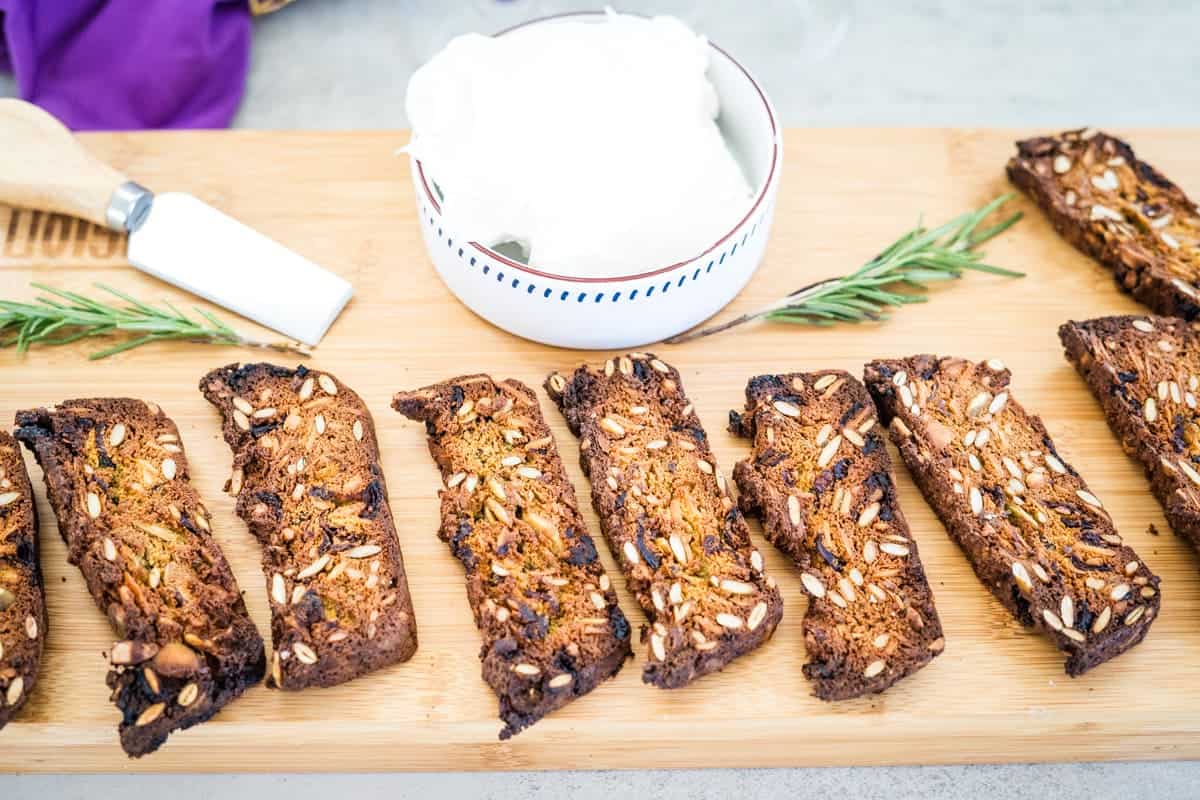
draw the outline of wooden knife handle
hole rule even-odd
[[[128,181],[121,173],[89,154],[61,122],[35,105],[16,99],[0,99],[0,203],[60,213],[82,218],[106,227],[112,227],[108,217],[108,210],[115,191]]]

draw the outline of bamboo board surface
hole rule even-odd
[[[420,649],[412,661],[332,689],[287,693],[254,687],[210,722],[174,736],[157,754],[131,762],[120,751],[103,677],[112,634],[65,554],[33,460],[28,459],[38,496],[50,627],[39,685],[23,713],[0,734],[0,771],[196,771],[557,769],[1200,758],[1200,587],[1196,556],[1170,532],[1138,466],[1123,455],[1087,390],[1061,355],[1055,328],[1066,319],[1139,311],[1103,270],[1063,242],[1023,197],[1029,218],[988,248],[993,262],[1029,272],[1022,281],[975,274],[883,324],[822,330],[768,324],[656,352],[678,366],[726,475],[748,447],[725,431],[726,411],[740,406],[746,378],[762,372],[839,367],[858,373],[870,357],[934,352],[1003,359],[1013,369],[1015,395],[1044,418],[1062,453],[1077,466],[1108,508],[1121,532],[1163,578],[1162,614],[1141,646],[1080,679],[1066,678],[1062,658],[1043,638],[1023,631],[986,592],[898,465],[901,499],[933,585],[947,638],[946,654],[881,696],[829,705],[810,697],[800,625],[805,605],[797,571],[751,528],[785,594],[785,618],[769,644],[687,689],[667,692],[640,684],[642,651],[612,680],[506,743],[497,742],[496,699],[479,675],[479,640],[466,602],[461,568],[436,536],[438,479],[420,428],[389,409],[392,392],[479,370],[539,385],[546,372],[605,357],[535,345],[495,329],[460,306],[437,279],[421,243],[405,159],[392,155],[406,133],[225,133],[87,135],[85,144],[145,185],[192,192],[351,280],[358,294],[311,361],[357,389],[373,412],[418,619]],[[790,130],[774,231],[762,269],[725,314],[749,309],[812,280],[849,271],[913,224],[919,212],[937,223],[1008,190],[1002,169],[1020,132],[971,130]],[[133,395],[159,402],[181,429],[195,483],[214,514],[214,527],[261,631],[269,633],[267,597],[257,547],[222,490],[232,460],[212,411],[195,387],[211,367],[259,356],[235,349],[163,344],[89,364],[83,344],[28,354],[0,351],[0,416],[78,396]],[[180,292],[124,267],[122,242],[81,223],[0,209],[0,297],[29,298],[31,279],[79,290],[99,280],[146,298],[185,299]],[[1197,131],[1123,131],[1140,154],[1184,186],[1200,187]],[[601,541],[578,462],[578,444],[538,390],[594,535]],[[634,625],[644,620],[602,544],[601,555]]]

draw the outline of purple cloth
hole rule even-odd
[[[244,0],[0,0],[0,69],[13,71],[22,97],[41,106],[75,130],[126,130],[152,128],[227,128],[242,97],[249,60],[251,18]]]

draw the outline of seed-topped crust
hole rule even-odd
[[[1193,324],[1180,319],[1149,316],[1116,316],[1063,324],[1058,331],[1069,361],[1074,364],[1103,408],[1110,427],[1119,438],[1125,451],[1141,460],[1172,529],[1200,550],[1200,413],[1197,409],[1200,392],[1200,333]]]
[[[484,679],[500,698],[501,739],[509,738],[566,703],[585,694],[619,670],[630,653],[630,630],[583,520],[551,434],[531,389],[515,380],[496,382],[486,375],[467,375],[415,391],[396,393],[393,405],[402,414],[425,423],[431,453],[442,474],[440,538],[447,542],[466,572],[468,598],[484,641],[480,653]]]
[[[285,689],[335,685],[382,667],[408,660],[417,648],[415,618],[390,507],[371,415],[359,396],[328,373],[260,364],[230,365],[210,372],[199,384],[203,395],[223,413],[223,435],[234,452],[233,473],[225,489],[237,497],[237,511],[263,546],[262,564],[272,612],[273,655],[268,685]]]
[[[882,691],[926,664],[945,649],[942,629],[916,545],[899,507],[892,467],[873,404],[864,386],[846,372],[825,372],[756,376],[747,384],[745,412],[730,412],[730,430],[755,442],[752,457],[737,463],[734,470],[743,512],[761,517],[767,538],[795,561],[810,599],[803,625],[809,661],[803,669],[820,699],[839,700]]]
[[[47,625],[43,584],[40,567],[37,518],[28,475],[16,441],[6,432],[0,432],[0,730],[15,716],[33,690],[37,680]]]
[[[1159,609],[1159,580],[1117,533],[1106,510],[1078,473],[1060,456],[1039,417],[1027,413],[1009,394],[1010,372],[997,360],[975,363],[960,359],[921,355],[906,359],[875,361],[866,366],[866,382],[893,439],[925,497],[973,565],[980,579],[1022,624],[1041,630],[1067,655],[1066,672],[1076,676],[1141,642]]]
[[[1008,174],[1012,182],[1032,197],[1049,217],[1056,230],[1073,245],[1111,269],[1120,287],[1157,313],[1193,320],[1200,316],[1200,209],[1181,189],[1148,164],[1138,160],[1128,144],[1093,128],[1017,142],[1018,154],[1008,163]]]
[[[633,353],[608,361],[600,370],[581,365],[569,378],[554,373],[546,380],[546,390],[562,410],[570,428],[581,440],[581,463],[592,484],[592,498],[609,546],[622,568],[632,591],[651,620],[643,681],[665,688],[683,687],[702,675],[719,670],[736,657],[755,649],[772,635],[782,615],[782,600],[773,578],[763,574],[761,555],[753,547],[744,518],[734,504],[708,444],[707,437],[684,391],[677,371],[650,354]]]
[[[32,451],[44,472],[48,493],[71,562],[79,567],[99,608],[106,613],[119,639],[111,648],[108,684],[123,718],[119,727],[121,746],[133,757],[157,750],[171,732],[203,722],[264,676],[264,645],[250,618],[232,572],[211,533],[211,519],[189,479],[188,464],[176,426],[156,405],[133,399],[66,400],[56,410],[38,409],[18,412],[16,437]]]

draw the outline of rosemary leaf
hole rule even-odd
[[[981,224],[1013,197],[1005,193],[976,210],[963,214],[930,230],[920,222],[856,271],[848,275],[814,283],[796,290],[766,307],[713,326],[698,329],[669,338],[666,343],[679,343],[707,336],[759,319],[826,326],[839,322],[881,321],[888,318],[887,309],[928,301],[928,284],[961,279],[968,272],[979,272],[1007,277],[1023,277],[1023,273],[986,263],[977,247],[1006,231],[1023,217],[1019,211],[990,226],[981,228]],[[903,287],[911,291],[895,291]]]
[[[116,300],[100,299],[34,282],[33,287],[46,293],[27,303],[0,299],[0,347],[15,347],[20,354],[35,345],[62,346],[87,338],[120,339],[89,355],[90,359],[100,359],[154,342],[178,340],[207,344],[258,347],[307,356],[309,351],[298,343],[262,341],[244,336],[207,311],[194,309],[201,319],[190,317],[165,300],[161,308],[146,303],[108,286],[96,283],[96,287]]]

